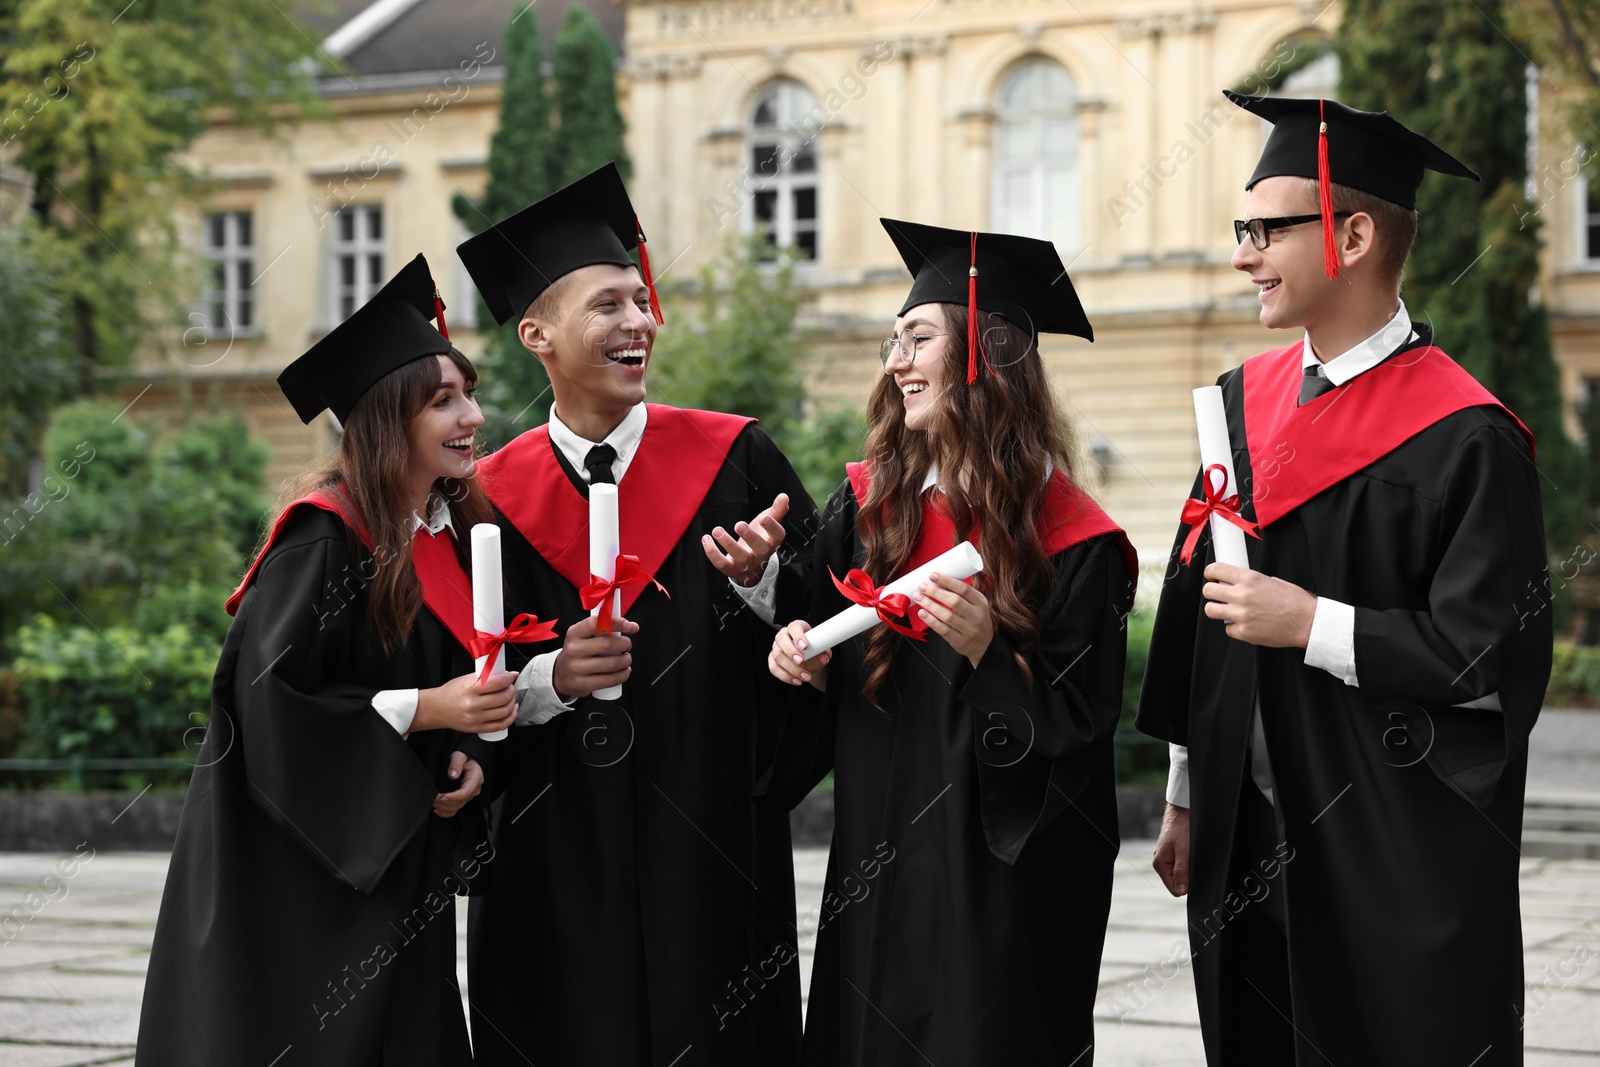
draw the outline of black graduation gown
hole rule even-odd
[[[486,761],[482,743],[445,730],[403,737],[369,705],[377,690],[433,686],[471,669],[471,659],[424,608],[403,649],[384,655],[371,621],[362,573],[370,573],[371,556],[352,557],[342,519],[318,508],[301,507],[289,518],[254,574],[226,638],[213,684],[212,717],[186,797],[162,902],[144,995],[137,1054],[140,1067],[199,1067],[271,1063],[279,1067],[435,1067],[473,1063],[455,975],[454,895],[469,888],[489,857],[484,806],[476,801],[448,820],[431,813],[434,795],[455,788],[446,776],[450,753],[459,747]]]
[[[780,450],[752,422],[723,451],[693,431],[671,439],[671,455],[654,446],[676,417],[672,409],[652,408],[646,435],[621,482],[624,553],[640,552],[628,539],[629,493],[671,471],[652,492],[678,495],[684,468],[708,461],[715,477],[683,530],[656,530],[670,545],[663,562],[650,568],[669,595],[647,585],[623,616],[634,622],[632,674],[618,703],[584,699],[546,724],[514,727],[498,756],[504,791],[495,803],[493,869],[489,892],[473,900],[470,917],[469,988],[474,1045],[480,1066],[609,1067],[793,1064],[799,1051],[800,1013],[797,967],[770,964],[776,946],[792,942],[795,908],[791,840],[786,813],[756,808],[752,789],[772,750],[770,707],[784,695],[763,664],[774,631],[751,611],[703,555],[701,536],[753,518],[782,491],[791,498],[778,590],[778,614],[800,611],[806,591],[802,561],[815,527],[812,501]],[[502,515],[504,573],[510,609],[557,620],[561,631],[588,616],[575,587]],[[536,470],[560,480],[554,504],[538,521],[573,523],[586,562],[587,488],[539,428],[505,467],[488,466],[484,484],[498,505],[507,484],[522,487]],[[730,988],[760,970],[760,993],[743,1012],[718,1011]],[[509,663],[559,647],[555,642],[508,651]]]
[[[1499,407],[1473,406],[1449,414],[1271,522],[1259,540],[1246,538],[1252,568],[1355,607],[1354,653],[1359,688],[1304,663],[1304,650],[1259,648],[1227,638],[1220,622],[1203,617],[1202,571],[1214,558],[1207,531],[1190,567],[1173,559],[1160,600],[1138,718],[1142,731],[1189,747],[1192,863],[1188,909],[1196,986],[1209,1063],[1263,1062],[1257,1030],[1272,1011],[1239,980],[1255,946],[1238,918],[1264,886],[1285,904],[1295,1064],[1521,1064],[1523,981],[1517,877],[1527,738],[1542,701],[1551,663],[1551,617],[1530,594],[1544,582],[1545,554],[1538,476],[1519,424]],[[1246,438],[1243,368],[1220,378],[1246,519],[1304,465],[1350,441],[1345,419],[1398,420],[1429,397],[1408,394],[1381,365],[1304,408],[1309,446]],[[1244,774],[1252,707],[1258,696],[1276,794],[1277,846],[1234,848],[1240,790],[1257,790]],[[1456,707],[1497,692],[1503,711]],[[1336,397],[1360,383],[1368,392]],[[1462,388],[1479,389],[1459,371]]]
[[[1118,846],[1112,739],[1119,713],[1132,582],[1120,532],[1085,539],[1050,556],[1031,596],[1043,630],[1038,645],[1025,654],[1033,680],[1014,662],[1012,642],[999,633],[977,669],[935,634],[924,643],[903,640],[879,696],[887,714],[860,698],[861,638],[835,648],[826,692],[794,687],[766,797],[781,805],[796,805],[830,769],[834,772],[835,823],[821,913],[804,919],[799,934],[816,942],[803,1057],[805,1066],[954,1064],[1085,1065],[1093,1061],[1093,1009]],[[848,606],[829,579],[865,562],[855,531],[858,502],[848,482],[833,496],[814,559],[813,625]]]

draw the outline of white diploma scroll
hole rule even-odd
[[[1226,473],[1226,486],[1222,488],[1222,498],[1228,498],[1240,494],[1240,488],[1233,465],[1232,453],[1221,389],[1217,385],[1193,389],[1202,471],[1219,464]],[[1214,512],[1209,519],[1216,561],[1249,569],[1244,530]],[[1216,471],[1207,475],[1213,493],[1217,491],[1219,481]]]
[[[930,574],[936,573],[963,580],[983,570],[983,561],[974,546],[964,541],[916,570],[891,582],[881,590],[881,595],[901,593],[912,597]],[[806,632],[804,636],[807,646],[802,653],[806,659],[811,659],[864,632],[880,622],[877,612],[865,606],[853,605]],[[918,610],[913,602],[912,611]]]
[[[592,484],[589,489],[590,521],[590,575],[610,581],[615,578],[615,568],[620,548],[619,520],[616,485],[611,484]],[[591,694],[594,698],[604,700],[618,700],[623,693],[620,685],[596,690]],[[621,590],[617,590],[614,595],[612,616],[613,622],[621,617]],[[599,614],[600,604],[591,610],[591,616]]]
[[[480,523],[471,527],[470,538],[472,563],[473,619],[475,630],[496,636],[505,630],[502,584],[502,565],[500,532],[496,524]],[[507,731],[503,729],[477,735],[487,741],[501,741],[507,736]],[[497,652],[494,673],[505,671],[503,645]],[[475,667],[480,674],[488,657],[477,657]]]

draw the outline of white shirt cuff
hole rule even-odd
[[[515,684],[518,700],[518,725],[543,725],[560,714],[573,708],[576,700],[563,702],[554,689],[553,680],[554,663],[561,650],[535,655],[522,669]]]
[[[1353,606],[1318,596],[1304,661],[1306,665],[1324,670],[1351,686],[1358,686],[1353,646],[1355,611]]]
[[[776,610],[776,581],[779,568],[778,553],[773,553],[768,559],[761,578],[754,586],[744,587],[730,579],[730,584],[751,610],[768,625],[775,625]]]
[[[403,737],[408,735],[417,710],[419,695],[419,690],[415,688],[398,690],[379,690],[371,700],[372,707]]]
[[[1183,808],[1190,808],[1190,799],[1187,746],[1169,743],[1169,776],[1166,795],[1167,802]]]

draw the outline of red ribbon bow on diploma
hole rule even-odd
[[[1185,565],[1190,564],[1201,532],[1206,526],[1210,517],[1215,514],[1237,526],[1250,536],[1261,539],[1257,527],[1242,517],[1239,495],[1223,496],[1228,487],[1227,469],[1221,464],[1211,464],[1204,469],[1202,484],[1205,500],[1187,499],[1181,514],[1181,521],[1191,527],[1182,547],[1180,562]],[[1212,478],[1213,471],[1220,475],[1220,482],[1214,485]]]
[[[616,560],[614,579],[608,580],[592,575],[590,582],[580,590],[580,602],[587,611],[599,606],[596,630],[597,634],[611,634],[611,624],[615,600],[614,593],[623,587],[648,581],[670,599],[670,593],[652,576],[642,571],[638,556],[619,554]]]
[[[529,613],[521,613],[514,617],[510,624],[500,634],[492,634],[478,630],[468,649],[474,658],[485,657],[486,661],[479,678],[480,688],[484,685],[495,664],[499,652],[507,643],[533,643],[551,639],[556,636],[555,622],[542,622]]]
[[[910,615],[911,600],[907,595],[898,593],[884,594],[863,570],[852,568],[843,582],[828,567],[829,575],[839,592],[852,603],[875,610],[880,620],[894,631],[914,640],[926,641],[926,624]],[[911,622],[909,626],[893,621],[892,615],[905,617]]]

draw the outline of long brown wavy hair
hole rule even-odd
[[[317,489],[339,498],[360,522],[371,539],[370,552],[377,565],[369,584],[370,610],[386,654],[404,645],[423,601],[421,585],[411,561],[415,526],[410,498],[410,449],[408,431],[412,420],[430,403],[444,379],[437,358],[421,358],[409,362],[380,379],[357,401],[346,420],[336,454],[292,480],[280,495],[275,512]],[[475,523],[492,521],[491,508],[475,477],[436,479],[425,507],[429,515],[440,501],[447,502],[456,534],[456,551],[465,569],[469,564],[467,533]],[[453,348],[448,354],[469,388],[477,381],[476,371],[465,355]],[[354,558],[367,554],[354,530],[346,530]]]
[[[925,432],[906,428],[902,393],[891,375],[882,376],[869,399],[865,456],[871,474],[870,491],[857,516],[857,533],[866,553],[864,570],[880,582],[901,571],[922,532],[921,483],[935,463],[958,537],[965,539],[981,519],[984,568],[976,583],[988,599],[997,625],[1020,650],[1036,644],[1041,627],[1026,597],[1041,571],[1046,554],[1035,526],[1046,496],[1047,460],[1071,479],[1070,430],[1056,403],[1031,332],[980,309],[978,324],[982,352],[976,384],[966,385],[968,312],[964,305],[940,303],[947,325],[940,350],[946,384],[935,402],[933,421]],[[864,639],[862,695],[882,711],[876,692],[888,677],[900,637],[886,627],[874,627]]]

